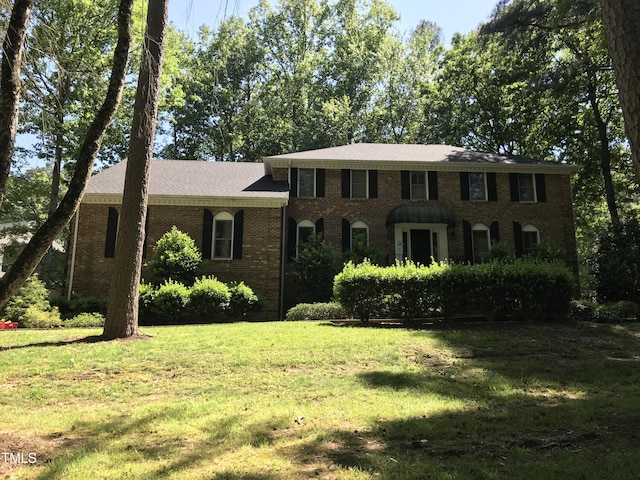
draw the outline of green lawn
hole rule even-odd
[[[310,479],[635,479],[640,477],[640,323],[623,326],[506,324],[467,326],[429,330],[341,327],[317,323],[246,323],[218,325],[142,328],[152,338],[131,341],[91,342],[98,330],[0,331],[0,452],[13,452],[13,459],[0,455],[0,478],[77,479]],[[23,461],[36,459],[36,465],[15,465],[19,452]]]

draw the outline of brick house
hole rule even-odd
[[[449,258],[458,261],[480,262],[493,241],[503,240],[517,255],[525,254],[541,242],[551,243],[562,251],[568,264],[577,272],[576,250],[570,178],[579,167],[534,160],[480,153],[456,147],[439,145],[354,144],[345,146],[268,157],[261,163],[234,163],[156,160],[152,162],[146,244],[150,247],[174,225],[191,236],[203,253],[204,273],[216,275],[221,281],[243,280],[263,298],[267,318],[281,318],[285,308],[295,303],[295,258],[299,245],[312,233],[320,234],[339,253],[350,249],[355,234],[362,234],[386,255],[387,262],[407,258],[422,263]],[[69,290],[81,294],[104,294],[109,286],[125,169],[124,161],[92,177],[74,222],[69,259]]]

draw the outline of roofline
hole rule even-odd
[[[249,207],[280,208],[288,204],[288,196],[275,198],[271,197],[228,197],[206,196],[189,196],[181,195],[177,196],[167,195],[149,195],[148,200],[148,205],[154,206],[186,206]],[[82,200],[82,204],[89,204],[118,205],[122,203],[123,194],[108,194],[86,193]]]
[[[404,170],[411,169],[452,172],[496,172],[527,173],[570,174],[575,174],[581,169],[581,165],[558,164],[549,162],[528,164],[514,163],[473,162],[449,161],[444,162],[434,161],[385,160],[355,159],[346,160],[334,159],[306,159],[266,157],[264,159],[266,174],[272,174],[272,168],[305,167],[309,168],[344,169],[370,169],[374,168],[380,170]]]

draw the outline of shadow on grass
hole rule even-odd
[[[122,339],[107,339],[101,335],[95,335],[83,337],[64,339],[57,341],[52,341],[31,343],[9,346],[0,346],[0,352],[5,351],[16,350],[37,347],[53,347],[66,346],[76,344],[91,344],[105,342],[130,341],[154,338],[152,336],[144,334],[140,334],[135,336]]]

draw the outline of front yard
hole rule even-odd
[[[622,326],[527,324],[463,325],[435,330],[387,328],[334,327],[327,324],[279,322],[142,328],[151,338],[131,341],[94,342],[98,330],[21,330],[0,332],[0,405],[3,411],[0,433],[0,478],[81,479],[89,478],[246,479],[503,479],[598,478],[635,479],[640,475],[640,323]]]

